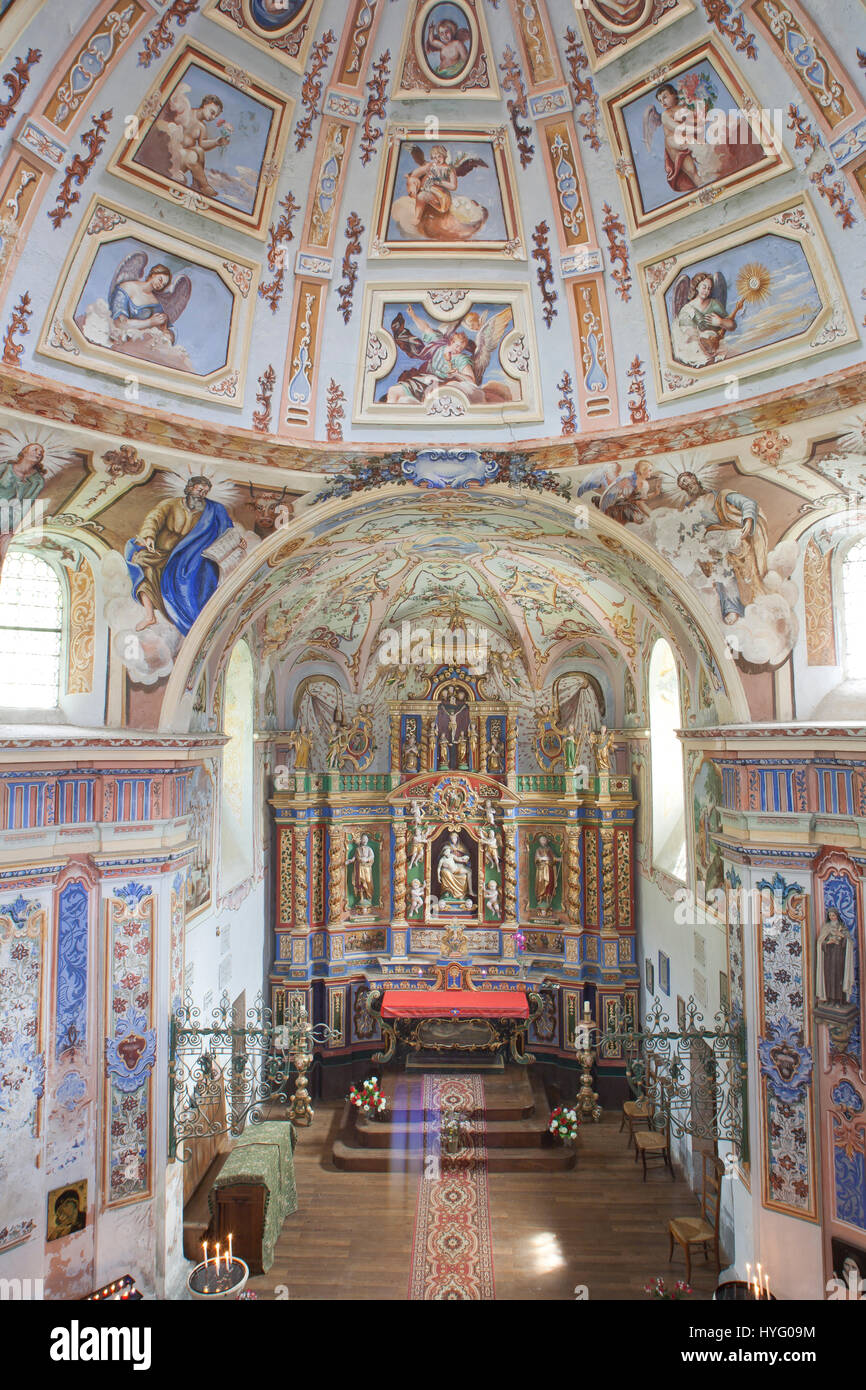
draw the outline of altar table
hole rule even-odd
[[[408,1066],[443,1065],[457,1067],[480,1064],[486,1054],[489,1064],[502,1069],[506,1049],[513,1061],[528,1066],[535,1058],[525,1050],[529,1026],[541,1014],[542,1000],[537,993],[511,990],[441,989],[402,990],[373,988],[366,998],[366,1010],[380,1023],[386,1047],[372,1059],[382,1065],[391,1062],[400,1047],[409,1054]]]
[[[383,1018],[517,1018],[528,1019],[530,1010],[527,998],[524,992],[488,990],[402,990],[386,989],[383,994],[381,1013]]]

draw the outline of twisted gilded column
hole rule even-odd
[[[600,830],[601,846],[602,915],[603,919],[602,935],[616,935],[616,908],[614,891],[615,865],[614,826],[602,826]]]
[[[504,896],[504,926],[514,924],[517,919],[517,872],[515,842],[515,828],[506,824],[503,828],[504,854],[503,892]]]
[[[406,912],[407,866],[406,846],[407,836],[406,826],[403,822],[398,822],[395,827],[394,881],[393,918],[395,924],[400,926],[407,925]]]
[[[308,929],[309,925],[307,903],[308,865],[307,860],[307,835],[308,827],[304,825],[294,825],[294,864],[293,868],[294,926],[296,930]]]
[[[580,829],[569,829],[568,834],[568,873],[566,893],[566,903],[569,925],[581,926],[580,915]]]
[[[337,924],[342,920],[345,907],[345,862],[346,852],[344,831],[332,827],[330,833],[329,887],[328,919],[330,924]]]

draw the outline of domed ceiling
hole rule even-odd
[[[861,71],[848,69],[850,37],[864,22],[863,0],[839,0],[814,14],[760,0],[729,4],[706,0],[352,0],[139,0],[62,6],[11,0],[0,23],[5,66],[2,262],[7,322],[4,363],[120,402],[292,441],[495,443],[600,432],[677,418],[845,368],[859,359],[860,288],[849,271],[864,262],[866,130]]]

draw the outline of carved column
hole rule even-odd
[[[601,848],[602,910],[603,919],[602,936],[616,935],[615,921],[616,919],[614,826],[606,825],[600,828]]]
[[[402,770],[400,740],[400,724],[401,716],[399,711],[391,711],[391,730],[390,751],[391,771],[392,777],[398,777]]]
[[[426,742],[426,767],[428,771],[434,771],[436,767],[436,748],[435,725],[435,716],[424,719],[424,731]]]
[[[502,926],[514,925],[517,920],[517,871],[515,841],[516,830],[514,826],[506,824],[503,828],[504,850],[504,882],[503,886],[504,898],[504,909],[505,919]]]
[[[580,919],[580,829],[569,829],[568,834],[568,872],[566,896],[566,906],[570,926],[582,926]]]
[[[345,908],[345,861],[346,851],[343,831],[332,827],[330,833],[329,884],[329,906],[328,919],[330,924],[339,924],[342,920]]]
[[[487,726],[487,718],[483,715],[479,717],[479,740],[478,744],[479,748],[479,772],[488,773],[487,758],[488,753],[486,732]]]
[[[308,867],[307,856],[307,825],[294,825],[294,863],[293,867],[294,925],[296,930],[309,930],[307,899]]]
[[[509,714],[506,719],[506,748],[505,765],[507,776],[507,784],[511,790],[517,791],[517,735],[515,719]]]
[[[406,912],[407,865],[406,845],[407,841],[407,834],[406,825],[402,822],[398,822],[395,826],[394,881],[393,920],[394,925],[402,926],[407,925]]]

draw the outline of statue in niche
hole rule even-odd
[[[492,725],[490,742],[487,753],[487,768],[492,773],[501,773],[504,768],[505,750],[501,737],[499,720]]]
[[[442,899],[470,908],[474,901],[471,860],[469,854],[460,847],[458,832],[451,831],[448,840],[439,856],[437,867],[437,876]]]
[[[420,770],[421,749],[417,741],[417,722],[413,720],[407,723],[402,752],[402,766],[404,771],[416,773]]]
[[[499,886],[495,881],[491,880],[485,884],[484,891],[484,901],[485,911],[488,917],[497,918],[501,917],[501,908]]]
[[[422,880],[416,879],[410,883],[410,895],[408,911],[408,917],[414,917],[420,916],[423,912],[424,904],[424,884]]]
[[[479,827],[479,839],[493,861],[498,872],[500,872],[500,862],[498,838],[494,822],[492,818],[492,803],[488,801],[488,819],[486,823]]]
[[[854,955],[852,938],[841,919],[837,909],[832,907],[827,910],[825,921],[817,940],[816,985],[816,999],[818,1003],[840,1006],[849,1006],[854,985]]]
[[[343,731],[336,721],[331,721],[327,747],[327,767],[329,771],[339,771],[345,750],[345,736]]]
[[[290,731],[287,737],[287,746],[294,754],[294,772],[309,771],[312,748],[312,734],[301,724],[298,729]]]
[[[463,694],[456,685],[448,685],[443,688],[437,711],[436,722],[436,734],[439,753],[438,762],[440,770],[451,767],[451,748],[456,749],[458,764],[468,769],[468,740],[470,724],[468,704]],[[465,757],[460,763],[459,742],[462,736],[466,741]]]
[[[439,738],[438,745],[438,765],[440,770],[447,770],[449,767],[449,752],[448,741],[444,735]]]
[[[534,855],[534,883],[536,903],[542,911],[549,911],[556,890],[561,860],[554,852],[546,836],[540,835]]]
[[[369,908],[372,904],[374,895],[373,875],[375,862],[375,852],[366,834],[362,834],[351,855],[346,859],[346,865],[352,869],[352,883],[356,901],[363,907]]]
[[[425,832],[419,820],[415,825],[412,834],[412,851],[407,872],[413,868],[423,863],[426,846],[432,834],[432,828]]]
[[[479,755],[479,740],[477,727],[474,723],[470,723],[469,734],[470,767],[474,770],[478,770],[480,766]]]
[[[565,767],[567,772],[573,772],[577,765],[577,758],[578,746],[575,728],[573,724],[566,731],[564,736],[563,745],[565,760]]]
[[[610,773],[613,745],[613,733],[603,725],[599,732],[593,734],[592,743],[595,755],[597,769],[599,773]]]
[[[460,770],[469,770],[469,747],[467,735],[464,733],[459,736],[457,743],[457,768]]]

